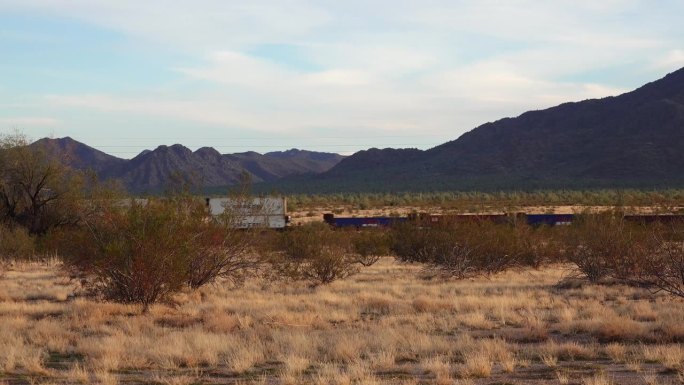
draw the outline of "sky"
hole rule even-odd
[[[194,149],[208,145],[224,153],[248,151],[266,152],[296,148],[348,154],[372,147],[413,147],[426,149],[453,139],[484,123],[567,102],[618,95],[684,67],[684,1],[582,0],[527,1],[459,0],[386,1],[212,0],[0,0],[0,132],[19,130],[32,138],[69,136],[108,153],[130,159],[143,150],[178,143]]]

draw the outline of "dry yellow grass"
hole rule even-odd
[[[394,384],[569,383],[606,384],[676,383],[684,368],[680,320],[684,318],[684,303],[675,299],[623,286],[583,286],[561,290],[554,286],[567,271],[563,266],[536,271],[512,271],[483,280],[445,281],[419,279],[420,266],[401,265],[388,258],[350,278],[314,290],[304,285],[250,281],[236,290],[219,284],[176,296],[172,305],[154,305],[146,315],[134,306],[98,302],[82,295],[78,283],[65,279],[54,260],[48,264],[29,263],[9,265],[0,280],[0,380],[10,383],[114,384],[119,382],[177,384],[193,383],[292,384]]]
[[[601,374],[597,374],[592,377],[588,377],[583,379],[583,384],[586,385],[612,385],[613,381],[606,375],[603,373],[599,373]]]
[[[627,356],[627,349],[625,345],[620,343],[609,343],[604,349],[608,357],[612,360],[616,362],[624,362]]]

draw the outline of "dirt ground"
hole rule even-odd
[[[389,257],[347,279],[314,289],[299,284],[268,282],[256,279],[237,289],[220,284],[176,296],[171,304],[155,305],[148,314],[141,314],[139,307],[99,302],[81,295],[79,285],[63,276],[59,263],[19,263],[6,267],[0,282],[0,384],[154,383],[159,384],[528,384],[684,384],[684,301],[636,288],[621,286],[598,286],[568,279],[568,266],[505,273],[488,279],[457,281],[430,280],[422,276],[420,266],[400,264]]]

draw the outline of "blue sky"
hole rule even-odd
[[[292,147],[346,153],[373,147],[431,147],[455,138],[483,123],[565,102],[620,94],[684,66],[684,4],[681,0],[529,1],[446,0],[396,1],[200,0],[193,1],[73,0],[1,0],[0,9],[0,131],[19,129],[33,138],[70,136],[112,154],[127,158],[161,144],[181,143],[191,148],[213,146],[222,152],[285,150]]]

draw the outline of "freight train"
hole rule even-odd
[[[436,226],[441,224],[474,221],[490,221],[498,223],[526,223],[531,226],[548,226],[569,225],[580,216],[576,214],[534,214],[517,213],[513,214],[411,214],[407,216],[385,216],[363,217],[336,217],[332,214],[324,214],[323,218],[326,223],[336,228],[355,227],[353,228],[388,227],[401,223],[410,222],[419,223],[424,226]],[[635,215],[629,214],[624,216],[625,220],[645,223],[658,222],[670,223],[675,222],[684,223],[684,214],[641,214]]]

